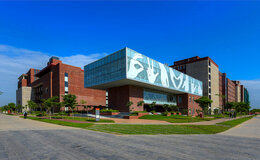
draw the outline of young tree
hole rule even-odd
[[[145,101],[140,101],[138,102],[137,103],[138,108],[139,107],[143,106],[144,102]]]
[[[56,108],[60,109],[63,105],[63,103],[61,102],[59,102],[59,97],[57,96],[53,96],[52,98],[51,96],[52,107],[51,105],[52,115],[54,113],[54,109]]]
[[[200,98],[195,100],[195,102],[199,104],[199,105],[202,109],[204,113],[204,114],[208,114],[208,109],[209,103],[210,105],[213,101],[207,97],[205,96],[201,97]]]
[[[78,104],[76,99],[77,99],[76,95],[70,94],[66,95],[64,95],[63,98],[63,102],[64,106],[69,107],[70,107],[72,111],[72,115],[75,108],[77,105]]]
[[[83,100],[80,101],[80,102],[83,106],[84,110],[86,110],[87,106],[84,104],[87,104],[87,101]],[[84,115],[82,113],[82,109],[81,111],[81,115]],[[88,110],[87,113],[88,115]]]
[[[42,105],[46,110],[46,112],[49,116],[51,120],[50,112],[51,112],[52,105],[53,106],[51,98],[47,98],[49,99],[42,99]]]
[[[170,110],[173,112],[177,112],[178,110],[178,106],[176,105],[169,105]]]
[[[157,102],[151,102],[153,103],[149,104],[149,108],[151,109],[151,112],[155,112],[156,107],[155,109],[156,103]]]
[[[11,111],[14,112],[15,112],[16,107],[15,103],[9,103],[8,105]]]
[[[166,113],[167,111],[168,113],[169,108],[169,104],[163,104],[162,108],[163,107]]]
[[[34,101],[30,100],[26,102],[28,103],[27,104],[30,110],[30,113],[33,113],[31,112],[37,108],[37,105]]]
[[[130,107],[134,104],[132,103],[134,102],[130,101],[128,102],[127,102],[126,106],[127,106],[130,112],[132,112],[133,108]]]
[[[16,107],[16,108],[18,112],[22,112],[23,106],[20,104],[19,103]]]

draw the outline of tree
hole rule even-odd
[[[19,103],[16,107],[16,109],[19,111],[17,112],[22,112],[23,106],[20,104]]]
[[[199,105],[202,109],[204,113],[204,114],[208,114],[208,109],[209,103],[210,105],[213,101],[207,97],[205,96],[201,97],[200,98],[195,100],[195,102],[199,104]]]
[[[152,112],[155,112],[156,107],[155,109],[156,103],[157,102],[151,102],[153,103],[149,104],[149,108],[150,108]]]
[[[14,112],[15,112],[16,107],[15,103],[9,103],[8,106],[9,106],[11,111]]]
[[[169,108],[169,104],[163,104],[162,108],[163,107],[166,113],[167,111],[168,113]]]
[[[72,110],[72,114],[74,110],[77,105],[78,104],[76,99],[77,99],[76,95],[70,94],[62,96],[63,98],[63,103],[65,107],[70,107],[70,109]]]
[[[126,106],[127,106],[130,112],[132,112],[133,109],[135,109],[130,107],[134,104],[132,103],[134,102],[130,101],[128,102],[127,102]]]
[[[88,102],[84,100],[81,100],[80,103],[83,104],[83,107],[85,111],[87,107],[85,104]],[[82,115],[82,110],[81,113]],[[87,113],[88,115],[88,110]]]
[[[236,112],[243,113],[248,113],[250,108],[251,108],[249,103],[241,102],[237,102],[234,104],[236,104],[234,109],[235,109]]]
[[[139,107],[143,106],[144,102],[145,101],[140,101],[138,102],[137,103],[138,108]]]
[[[34,101],[30,100],[26,102],[28,103],[27,104],[29,108],[31,113],[33,113],[31,112],[37,108],[37,105]]]
[[[48,99],[42,99],[42,105],[46,110],[46,112],[49,116],[51,120],[50,114],[51,110],[53,103],[52,105],[52,101],[49,97]]]
[[[63,105],[63,103],[61,102],[59,102],[59,97],[57,96],[53,96],[52,98],[51,96],[52,106],[52,115],[54,113],[54,109],[57,108],[60,110],[60,109]]]
[[[178,107],[177,105],[169,105],[169,109],[173,112],[177,112],[179,108]]]
[[[234,102],[227,102],[225,106],[226,111],[227,111],[231,109],[235,109],[236,107],[236,103]]]

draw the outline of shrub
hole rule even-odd
[[[162,115],[167,116],[169,112],[167,111],[162,113],[164,114]]]
[[[107,113],[116,112],[120,112],[118,110],[108,109],[101,109],[100,112]]]
[[[48,115],[44,112],[39,112],[39,113],[35,115],[38,117],[46,116]]]

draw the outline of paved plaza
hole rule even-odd
[[[256,117],[243,124],[223,133],[215,135],[125,135],[121,136],[99,132],[62,126],[20,118],[15,116],[9,116],[0,114],[0,160],[19,160],[51,159],[70,160],[78,159],[82,160],[107,159],[111,160],[134,159],[158,159],[162,160],[167,159],[190,159],[192,160],[203,159],[207,160],[212,159],[220,160],[231,159],[239,159],[243,160],[248,159],[260,159],[260,138],[253,137],[251,132],[240,132],[245,128],[246,130],[259,131],[260,125],[260,118]]]

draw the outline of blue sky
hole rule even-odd
[[[259,39],[260,35],[260,2],[248,2],[220,1],[211,2],[203,1],[197,2],[188,1],[182,2],[178,1],[168,2],[121,2],[117,1],[111,2],[89,2],[85,1],[73,2],[0,2],[0,89],[5,93],[0,96],[0,106],[15,100],[15,91],[18,76],[32,67],[40,68],[45,66],[49,56],[54,55],[61,57],[67,63],[82,67],[84,65],[105,55],[116,51],[126,46],[161,62],[171,64],[176,60],[194,56],[210,56],[220,67],[220,71],[227,73],[229,78],[233,80],[241,80],[249,90],[251,95],[252,106],[260,108],[260,71],[259,67],[260,51]]]

